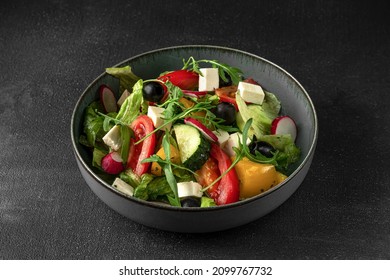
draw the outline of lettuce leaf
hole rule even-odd
[[[201,203],[200,207],[209,207],[216,206],[216,205],[215,201],[211,198],[204,196],[202,196],[201,199]]]
[[[261,106],[263,109],[265,114],[272,120],[278,117],[281,107],[281,103],[277,97],[272,93],[264,90],[265,96],[264,100]]]
[[[105,132],[103,126],[104,121],[104,117],[96,113],[96,110],[102,110],[100,102],[96,101],[92,103],[86,108],[84,115],[84,130],[83,130],[86,136],[87,140],[88,143],[90,147],[94,147],[95,146],[95,142],[102,138],[105,134]]]
[[[236,117],[236,122],[238,127],[242,131],[245,124],[249,119],[253,119],[252,125],[250,127],[248,133],[249,138],[252,139],[254,134],[258,138],[263,135],[269,134],[273,118],[269,118],[269,113],[267,113],[261,105],[251,104],[247,105],[240,95],[236,94],[236,100],[239,110]]]
[[[168,196],[174,196],[170,186],[167,181],[166,177],[164,176],[159,177],[155,177],[150,174],[144,174],[141,178],[141,182],[136,188],[134,192],[134,196],[141,199],[146,200],[150,200],[154,201],[159,200],[164,200]]]
[[[140,78],[135,75],[132,71],[131,67],[129,66],[125,66],[123,67],[118,67],[106,68],[106,73],[107,73],[119,79],[120,83],[120,93],[123,93],[126,88],[130,93],[135,84]]]
[[[282,170],[286,170],[290,164],[297,162],[300,158],[301,154],[301,150],[297,147],[289,134],[283,135],[264,135],[259,138],[259,140],[264,141],[270,144],[279,151],[276,158],[277,164],[277,168]]]
[[[108,151],[98,148],[100,147],[95,147],[93,150],[92,166],[96,167],[97,168],[101,169],[101,162],[103,158],[108,152]]]
[[[140,79],[134,86],[131,94],[126,98],[119,111],[116,117],[116,119],[128,125],[132,123],[132,121],[136,119],[141,113],[144,114],[146,113],[146,102],[144,102],[142,90],[143,86],[143,80]]]

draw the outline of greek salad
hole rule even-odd
[[[84,114],[84,127],[80,142],[91,150],[92,165],[107,182],[126,195],[146,200],[166,203],[178,207],[206,207],[224,205],[255,196],[272,188],[287,178],[287,171],[290,165],[299,160],[301,151],[295,143],[297,132],[296,122],[289,116],[281,114],[281,103],[276,95],[262,86],[261,82],[245,76],[240,69],[216,60],[205,59],[197,60],[191,57],[185,60],[181,69],[169,69],[155,78],[145,80],[138,77],[133,73],[130,66],[107,68],[106,73],[119,79],[119,92],[114,92],[109,85],[103,84],[98,89],[100,99],[89,104]]]

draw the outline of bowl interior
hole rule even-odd
[[[298,128],[298,135],[296,141],[297,146],[301,148],[302,154],[300,161],[293,165],[289,170],[289,174],[298,172],[304,164],[309,156],[314,152],[318,133],[316,113],[314,107],[310,98],[302,86],[288,73],[278,66],[267,60],[252,54],[237,50],[226,48],[211,46],[180,46],[152,51],[131,58],[116,65],[117,67],[121,66],[130,65],[134,73],[142,79],[156,78],[159,74],[168,70],[180,69],[183,65],[183,59],[188,59],[191,55],[196,59],[215,59],[221,62],[240,68],[246,77],[250,77],[256,79],[267,90],[275,94],[281,101],[283,114],[288,114],[295,120]],[[103,182],[103,175],[99,174],[91,165],[91,153],[83,146],[78,141],[83,129],[83,116],[85,108],[93,101],[98,99],[98,87],[102,84],[108,84],[114,91],[118,91],[119,87],[119,83],[117,79],[109,75],[103,73],[94,81],[89,85],[80,98],[73,112],[72,125],[72,140],[76,153],[81,159],[85,167],[96,173],[96,178],[109,188],[111,188],[110,184]]]

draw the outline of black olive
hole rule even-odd
[[[248,147],[251,153],[251,154],[255,155],[257,153],[254,151],[257,151],[266,157],[270,158],[274,155],[271,153],[275,153],[276,151],[274,147],[268,143],[263,141],[254,141],[250,143]]]
[[[228,81],[224,81],[220,76],[219,79],[219,87],[225,87],[230,86],[232,85],[232,81],[230,75],[225,72],[225,76],[227,80]]]
[[[143,92],[143,98],[148,101],[153,102],[158,102],[162,99],[165,94],[165,92],[163,86],[158,82],[148,82],[144,84],[142,92]]]
[[[217,103],[216,108],[215,107],[212,111],[216,116],[216,117],[224,120],[223,125],[231,125],[235,122],[236,116],[236,111],[235,106],[230,103],[226,102],[222,102],[218,104]]]
[[[182,207],[200,207],[200,200],[198,198],[194,197],[186,197],[182,199],[181,202]]]

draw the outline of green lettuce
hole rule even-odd
[[[285,170],[287,169],[289,165],[296,162],[300,159],[301,151],[295,144],[293,140],[289,134],[282,135],[265,135],[261,136],[258,140],[264,141],[272,145],[278,152],[276,159],[278,169]]]
[[[84,130],[83,130],[86,136],[88,145],[91,147],[95,147],[95,142],[102,138],[105,134],[104,127],[103,129],[104,117],[100,115],[95,111],[98,110],[98,111],[102,110],[100,102],[96,101],[92,103],[86,108],[84,115]]]
[[[239,110],[236,117],[236,121],[238,128],[242,131],[245,124],[249,119],[253,119],[252,125],[250,127],[248,133],[249,138],[252,139],[254,134],[258,139],[262,135],[270,133],[271,124],[273,119],[269,118],[269,116],[265,112],[262,106],[254,104],[247,105],[240,95],[236,94],[236,100]]]
[[[136,119],[141,113],[145,115],[147,107],[146,102],[144,102],[142,90],[143,88],[143,80],[140,79],[134,86],[131,94],[126,98],[119,111],[116,117],[116,119],[123,123],[128,125],[132,123],[132,121]]]
[[[122,67],[118,67],[106,68],[106,73],[107,73],[119,79],[120,83],[120,93],[123,93],[126,88],[129,92],[131,92],[132,88],[135,84],[140,78],[135,75],[132,71],[132,70],[130,66],[126,66]]]
[[[120,179],[121,179],[133,187],[134,189],[138,187],[138,186],[141,182],[141,180],[140,176],[139,176],[132,171],[133,170],[129,168],[119,174]]]
[[[248,136],[252,139],[254,134],[258,138],[263,135],[269,134],[270,132],[271,126],[273,119],[277,117],[279,113],[281,107],[280,102],[275,95],[269,92],[265,91],[265,97],[262,105],[254,104],[247,105],[239,94],[236,95],[236,100],[239,110],[236,117],[236,121],[238,128],[242,131],[245,124],[248,120],[252,118],[253,120],[252,124],[248,132]]]
[[[154,201],[159,200],[165,200],[167,196],[174,196],[171,188],[167,181],[166,176],[155,177],[150,174],[144,174],[140,184],[136,188],[134,192],[134,196],[141,199]]]
[[[215,201],[211,198],[204,196],[202,196],[201,199],[201,203],[200,207],[209,207],[216,206],[216,205]]]
[[[281,103],[277,97],[272,93],[264,90],[265,96],[264,100],[261,106],[262,106],[263,109],[265,114],[271,119],[278,117],[281,107]]]
[[[96,167],[100,169],[101,169],[101,162],[103,158],[103,157],[109,152],[105,150],[98,147],[94,147],[93,151],[92,166]]]

